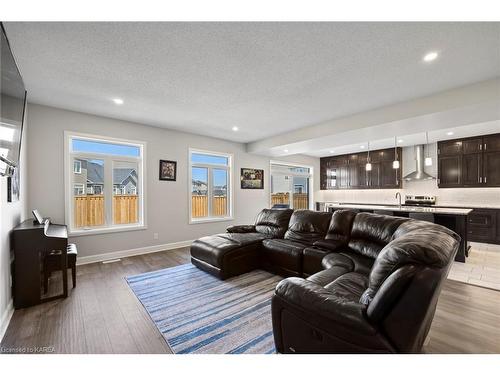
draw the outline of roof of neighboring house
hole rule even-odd
[[[114,169],[113,178],[113,184],[122,184],[135,170],[136,169],[126,168],[122,168],[118,169]]]
[[[103,165],[102,165],[88,161],[87,164],[87,180],[95,184],[103,184],[104,180],[104,170]]]
[[[205,182],[198,180],[192,180],[192,185],[195,187],[206,189],[207,189],[207,184]]]
[[[104,184],[104,166],[97,163],[89,162],[87,164],[87,178],[91,183],[96,184]],[[136,170],[131,168],[121,168],[117,169],[114,169],[113,174],[113,184],[117,185],[121,184]]]

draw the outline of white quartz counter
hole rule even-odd
[[[348,208],[364,210],[371,210],[384,211],[397,212],[420,213],[432,213],[436,214],[459,215],[467,216],[473,209],[459,208],[431,207],[411,206],[401,206],[381,205],[359,204],[338,203],[330,202],[325,202],[325,207],[329,207],[337,209]]]

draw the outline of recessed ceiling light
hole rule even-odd
[[[287,149],[282,150],[286,153],[288,153],[289,150]]]
[[[333,150],[328,151],[332,154],[336,152]]]
[[[423,61],[427,62],[431,62],[437,59],[438,55],[438,52],[433,51],[428,53],[423,57]]]
[[[452,131],[450,131],[446,133],[449,137],[450,136],[454,134],[454,132]]]
[[[232,131],[236,132],[240,129],[236,126],[233,126],[232,129]]]
[[[366,147],[363,145],[361,145],[360,148],[363,149]]]
[[[122,105],[124,103],[123,99],[119,98],[116,98],[112,99],[115,104],[118,105]]]
[[[403,141],[404,140],[400,139],[399,138],[398,143],[402,143]]]

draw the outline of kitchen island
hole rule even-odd
[[[340,209],[346,209],[355,210],[359,212],[366,212],[384,214],[393,216],[406,217],[433,222],[445,226],[460,235],[461,241],[455,260],[461,262],[465,262],[469,249],[467,236],[468,236],[467,224],[468,222],[467,217],[473,210],[469,208],[430,207],[399,205],[358,204],[352,203],[330,202],[324,202],[321,210],[333,212]]]

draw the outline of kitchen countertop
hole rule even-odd
[[[449,203],[451,204],[438,204],[431,206],[438,208],[454,208],[487,209],[500,209],[500,204],[468,204],[460,205]],[[399,204],[385,203],[359,202],[350,202],[328,201],[317,201],[317,203],[330,204],[356,205],[363,205],[382,206],[393,207],[391,206],[397,207]],[[401,204],[404,206],[410,206],[403,203]]]
[[[406,206],[390,205],[368,204],[357,204],[334,202],[323,202],[330,207],[337,208],[349,208],[365,210],[375,210],[395,212],[422,213],[449,214],[447,215],[467,215],[474,209],[468,208],[461,208],[439,207]]]

